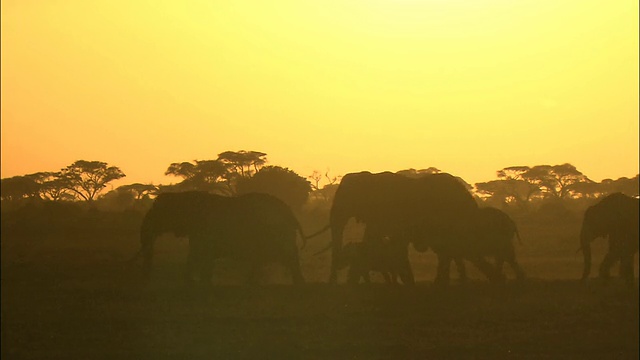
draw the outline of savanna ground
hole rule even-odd
[[[344,273],[338,286],[327,285],[330,254],[312,255],[330,241],[327,233],[311,240],[300,253],[303,272],[309,284],[299,289],[290,285],[287,272],[277,265],[268,267],[261,285],[254,287],[243,286],[244,265],[221,260],[216,268],[213,288],[186,289],[181,280],[188,242],[168,236],[158,239],[155,267],[151,280],[144,282],[137,268],[126,267],[125,261],[139,248],[135,226],[122,231],[89,231],[51,236],[44,234],[17,235],[3,229],[1,287],[2,313],[2,359],[238,359],[332,359],[479,358],[638,359],[638,283],[629,289],[616,278],[605,286],[594,278],[586,285],[579,282],[583,261],[577,251],[580,217],[517,219],[523,244],[515,244],[519,260],[530,279],[524,284],[509,283],[496,289],[468,265],[472,281],[465,287],[457,283],[455,267],[451,287],[442,291],[432,286],[436,262],[434,254],[410,253],[418,284],[413,288],[385,286],[379,276],[371,286],[350,287],[344,284]],[[594,244],[594,269],[599,265],[607,245],[602,238]],[[346,238],[357,239],[360,229],[353,225]],[[304,226],[310,233],[320,225],[307,222]]]

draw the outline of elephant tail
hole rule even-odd
[[[323,253],[329,251],[327,250],[331,249],[333,244],[331,243],[329,243],[329,244],[320,250],[315,253],[314,252],[314,256],[319,255]]]
[[[515,235],[517,239],[519,244],[522,245],[523,245],[523,242],[522,241],[518,230],[517,227],[514,227],[515,233]]]
[[[134,263],[142,254],[142,249],[139,249],[130,259],[126,261],[127,262],[125,263],[130,265]]]
[[[309,235],[305,236],[304,237],[305,240],[315,237],[325,232],[331,228],[331,224],[327,224],[326,226],[315,232]]]
[[[300,251],[301,250],[305,248],[307,243],[306,241],[308,238],[309,237],[305,236],[304,232],[299,222],[297,220],[296,222],[296,227],[297,231],[300,235],[302,242],[302,246],[300,247]]]

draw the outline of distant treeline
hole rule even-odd
[[[266,153],[242,150],[221,152],[215,160],[200,160],[170,164],[164,174],[182,178],[179,183],[168,185],[159,185],[135,183],[121,186],[103,194],[109,183],[126,176],[117,166],[110,166],[105,162],[79,160],[57,172],[43,172],[1,179],[1,198],[3,211],[15,210],[28,204],[43,202],[83,202],[88,208],[116,211],[128,210],[145,211],[158,193],[194,190],[202,190],[230,196],[250,192],[263,192],[275,195],[297,210],[312,202],[321,205],[330,204],[341,177],[315,171],[304,177],[285,167],[267,165]],[[459,178],[479,202],[498,207],[528,211],[545,203],[577,200],[590,203],[594,200],[611,193],[621,192],[631,196],[639,196],[639,175],[632,178],[606,179],[600,182],[593,181],[569,163],[558,165],[512,166],[496,171],[497,179],[472,185]],[[424,170],[408,169],[397,172],[410,177],[418,177],[442,171],[432,167]]]

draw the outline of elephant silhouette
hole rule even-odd
[[[610,277],[610,269],[616,261],[620,261],[620,276],[628,283],[632,283],[634,277],[633,268],[634,255],[638,252],[639,240],[639,200],[621,193],[615,193],[607,196],[594,205],[590,206],[585,212],[580,233],[580,248],[584,256],[584,265],[582,277],[583,282],[589,277],[592,259],[591,248],[591,242],[600,237],[608,237],[609,249],[599,268],[599,277],[606,280]]]
[[[378,232],[371,225],[367,225],[362,242],[349,242],[344,245],[336,260],[338,269],[349,267],[347,282],[351,284],[356,284],[363,280],[367,283],[370,283],[370,272],[374,271],[381,272],[387,284],[397,284],[398,276],[402,280],[403,284],[411,285],[415,283],[408,259],[407,246],[399,241],[394,241],[390,236],[385,236]]]
[[[382,234],[390,234],[391,240],[401,242],[406,248],[411,242],[417,251],[433,250],[438,255],[438,270],[436,276],[436,284],[445,285],[449,283],[449,269],[451,261],[456,258],[465,258],[473,263],[492,281],[499,281],[499,277],[495,268],[468,246],[472,240],[472,224],[474,215],[478,209],[478,205],[462,183],[450,174],[441,173],[428,175],[418,178],[411,178],[389,172],[378,173],[360,172],[345,175],[336,191],[330,214],[332,261],[329,282],[334,284],[337,279],[338,261],[343,246],[342,239],[345,225],[352,217],[368,226],[376,226]]]
[[[521,241],[519,233],[516,224],[510,216],[499,209],[491,207],[485,207],[479,209],[476,216],[474,226],[474,241],[471,246],[473,251],[477,252],[478,256],[493,257],[500,276],[504,276],[502,270],[504,261],[508,263],[515,274],[517,280],[524,280],[525,274],[521,267],[516,260],[513,242],[514,237]]]
[[[210,281],[215,258],[227,258],[248,262],[251,267],[248,281],[255,281],[257,273],[262,266],[270,262],[279,262],[289,269],[294,284],[304,283],[299,262],[297,240],[298,232],[304,242],[305,237],[299,223],[290,208],[284,203],[273,196],[260,193],[250,193],[234,197],[221,196],[201,191],[188,191],[190,192],[164,193],[159,195],[143,219],[140,234],[141,248],[132,260],[142,256],[144,260],[144,269],[149,273],[151,266],[155,239],[165,233],[172,233],[177,236],[189,237],[189,250],[185,278],[191,283],[198,274],[201,281]]]

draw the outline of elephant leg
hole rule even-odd
[[[187,285],[192,286],[195,281],[194,276],[198,269],[198,260],[196,255],[196,251],[191,247],[188,254],[187,259],[186,267],[184,276],[184,280]]]
[[[336,284],[337,280],[337,271],[333,265],[332,263],[330,274],[329,281],[330,284]]]
[[[212,285],[213,266],[212,262],[208,262],[200,265],[200,282],[201,282],[208,286]]]
[[[505,260],[504,257],[500,256],[496,256],[495,259],[495,263],[496,271],[501,274],[504,274],[503,268]],[[510,264],[512,263],[510,262],[509,262]]]
[[[441,286],[448,286],[450,279],[450,264],[452,259],[450,256],[442,254],[438,254],[438,262],[436,278],[435,277],[434,285]]]
[[[620,264],[620,277],[629,285],[633,284],[634,276],[633,266],[634,254],[626,254],[621,257]]]
[[[503,275],[502,264],[505,260],[514,272],[517,280],[520,281],[524,280],[527,277],[521,267],[516,260],[514,251],[512,249],[507,252],[506,256],[501,256],[503,255],[496,256],[496,265],[498,273]]]
[[[382,273],[385,280],[385,283],[389,284],[393,284],[395,283],[395,279],[394,275],[390,272],[386,270],[382,270],[381,273]]]
[[[457,268],[460,283],[465,284],[466,284],[468,279],[466,269],[466,267],[463,259],[459,257],[457,257],[453,259],[455,263]]]
[[[399,274],[395,271],[392,271],[388,272],[390,280],[391,280],[391,284],[396,285],[398,285],[398,280]]]
[[[617,258],[617,257],[613,251],[609,251],[606,255],[600,266],[599,271],[599,275],[602,279],[606,281],[610,278],[610,269],[613,265]]]
[[[410,286],[415,285],[415,280],[413,272],[408,257],[403,257],[399,264],[398,263],[399,267],[397,273],[393,276],[394,280],[399,274],[401,280],[404,285],[408,285]],[[396,282],[398,281],[393,280]]]
[[[361,274],[360,277],[361,278],[365,281],[366,284],[370,284],[371,283],[370,272],[369,270],[364,270],[359,274]]]
[[[255,286],[258,285],[258,281],[259,273],[261,268],[260,264],[254,262],[252,263],[251,263],[247,279],[247,284],[251,286]]]
[[[305,280],[302,274],[301,268],[300,265],[299,260],[296,255],[296,257],[292,258],[288,260],[288,264],[286,264],[291,274],[293,284],[298,285],[304,284]]]
[[[495,267],[491,265],[488,261],[482,257],[475,257],[472,261],[477,268],[488,278],[490,282],[496,283],[500,283],[504,282],[504,277],[499,275]]]
[[[359,283],[361,277],[365,277],[363,273],[357,269],[352,264],[349,268],[347,275],[347,283],[353,285],[355,285]],[[367,278],[365,278],[365,281],[367,281]]]
[[[399,283],[400,274],[397,270],[393,270],[389,272],[390,278],[391,276],[392,284],[398,285]]]
[[[526,279],[526,277],[525,273],[521,267],[514,258],[513,260],[508,261],[509,264],[513,271],[515,272],[516,278],[519,282]]]

